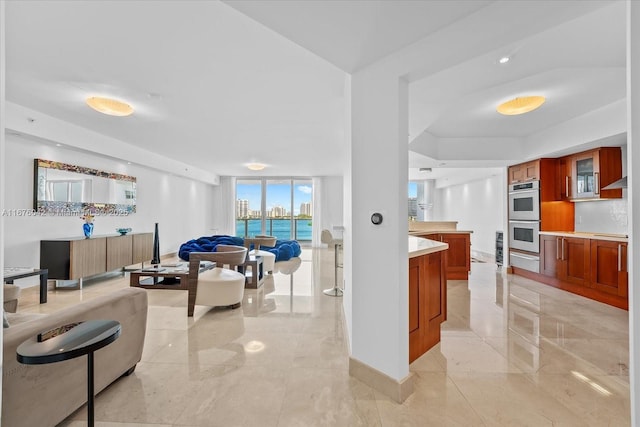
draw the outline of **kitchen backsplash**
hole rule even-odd
[[[590,232],[620,234],[628,234],[627,227],[628,215],[627,211],[628,200],[625,194],[623,199],[597,201],[575,202],[575,231],[580,232]]]

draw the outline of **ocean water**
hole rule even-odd
[[[266,219],[266,229],[264,234],[276,237],[283,240],[290,239],[301,241],[312,241],[312,219],[296,219],[294,233],[292,233],[290,220],[278,219]],[[261,228],[261,219],[250,219],[248,220],[236,220],[236,236],[242,237],[249,236],[253,236],[263,234]],[[245,229],[246,222],[246,231]]]

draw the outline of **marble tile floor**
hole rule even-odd
[[[442,342],[409,366],[415,377],[415,392],[400,405],[348,375],[348,356],[342,322],[341,298],[325,297],[320,291],[333,285],[333,251],[306,249],[301,267],[293,275],[273,274],[259,290],[247,290],[242,307],[234,311],[197,306],[193,319],[186,316],[186,291],[148,290],[150,304],[144,353],[135,373],[114,383],[95,398],[97,427],[298,426],[630,426],[628,366],[628,312],[515,276],[505,275],[491,263],[473,263],[469,281],[448,281],[448,320],[442,326]],[[37,287],[24,290],[18,310],[28,312],[50,312],[128,285],[128,277],[121,276],[94,283],[86,282],[83,290],[50,290],[48,305],[37,304]],[[59,426],[78,427],[86,425],[86,408],[79,409]]]

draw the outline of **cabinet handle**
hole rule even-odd
[[[595,189],[594,194],[599,195],[600,193],[600,181],[599,177],[600,173],[598,172],[594,172]]]
[[[556,240],[556,259],[559,260],[560,258],[560,249],[559,247],[560,243],[560,239],[559,236]]]
[[[569,182],[570,178],[569,176],[565,176],[565,192],[566,198],[568,198],[570,197],[570,193]]]
[[[565,238],[562,238],[562,255],[561,260],[564,261],[565,259]]]
[[[529,177],[525,179],[525,181],[534,180],[537,178],[534,176],[530,177]]]
[[[621,248],[622,248],[621,244],[618,244],[618,272],[620,272],[622,271],[621,260],[622,260],[621,253]]]

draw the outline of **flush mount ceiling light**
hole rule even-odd
[[[258,171],[263,170],[266,166],[266,165],[259,163],[251,163],[247,165],[247,168],[254,171]]]
[[[114,99],[102,97],[90,97],[86,99],[87,106],[88,105],[95,110],[104,114],[115,116],[130,116],[133,112],[133,108],[128,104]]]
[[[518,97],[511,100],[503,103],[498,106],[496,110],[500,113],[504,115],[517,115],[526,113],[536,109],[542,105],[545,101],[545,97],[541,96],[527,96],[525,97]]]

